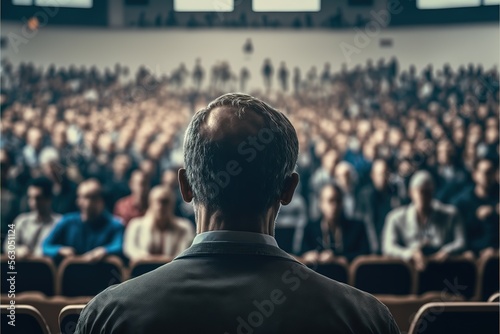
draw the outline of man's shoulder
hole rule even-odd
[[[120,217],[110,214],[109,225],[114,229],[123,230],[124,228],[123,221]]]
[[[435,210],[444,215],[448,216],[452,216],[457,214],[457,209],[455,205],[446,204],[441,202],[437,200],[433,200],[432,204]]]
[[[470,200],[474,197],[474,186],[469,186],[458,192],[458,194],[453,198],[452,203],[454,205],[458,207],[458,206],[466,203],[471,201]]]
[[[62,215],[62,216],[59,222],[61,224],[70,224],[78,222],[81,222],[81,216],[79,212],[72,212]]]
[[[20,213],[16,218],[14,222],[17,225],[25,223],[27,221],[35,220],[36,216],[36,212],[27,212],[23,213]]]
[[[229,272],[222,279],[219,272],[215,275],[206,272],[203,276],[203,281],[196,285],[199,292],[214,308],[231,314],[234,310],[227,308],[225,297],[217,294],[218,288],[223,282],[233,282],[227,286],[236,301],[240,294],[243,301],[248,295],[248,291],[275,291],[279,287],[281,293],[279,299],[288,301],[280,305],[278,317],[298,313],[288,322],[300,326],[309,323],[312,316],[320,326],[332,330],[352,325],[359,332],[396,333],[390,330],[392,318],[387,308],[374,297],[359,290],[321,275],[297,262],[271,258],[273,266],[265,266],[266,270],[272,267],[271,272],[262,273],[249,271],[248,275],[257,279],[242,280],[239,274],[233,281]],[[168,322],[176,322],[176,318],[187,318],[192,317],[187,310],[198,310],[202,309],[190,295],[189,287],[193,284],[192,277],[201,277],[192,275],[194,261],[206,261],[206,258],[188,258],[176,260],[144,275],[106,289],[92,300],[83,311],[79,325],[81,330],[76,333],[86,333],[85,328],[109,326],[118,327],[112,323],[125,322],[131,318],[140,316],[146,309],[150,310],[147,316],[128,324],[133,327],[140,323],[141,328],[152,323],[157,324],[168,318]],[[254,310],[243,303],[232,306],[244,314]],[[120,313],[120,318],[110,321],[117,309]],[[231,317],[226,314],[221,314],[223,321],[229,321]],[[264,275],[269,282],[268,287],[262,285]],[[299,311],[295,305],[308,305]],[[261,300],[265,294],[251,297]],[[261,284],[256,290],[254,286],[259,279]],[[191,280],[185,280],[185,275],[191,275]],[[211,284],[210,279],[214,279],[216,284]],[[221,270],[218,264],[214,270]],[[208,327],[207,332],[214,332]],[[181,296],[186,293],[185,299]]]
[[[121,198],[117,200],[115,206],[120,206],[118,207],[124,206],[128,206],[132,200],[132,195],[128,195],[126,196]]]
[[[387,221],[394,220],[398,220],[404,217],[409,207],[408,205],[404,205],[391,210],[387,215]]]
[[[58,223],[62,218],[64,216],[58,213],[52,213],[51,218],[52,219],[51,224],[53,224]]]

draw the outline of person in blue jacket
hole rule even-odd
[[[76,256],[81,256],[91,262],[100,260],[109,255],[116,255],[122,257],[122,248],[124,227],[119,218],[114,216],[106,210],[101,185],[97,179],[88,179],[79,185],[77,193],[77,202],[80,212],[71,213],[64,215],[47,237],[43,244],[43,254],[54,259],[56,263],[67,257]]]

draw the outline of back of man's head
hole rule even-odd
[[[191,121],[186,132],[184,146],[184,157],[187,179],[191,187],[195,205],[202,205],[211,211],[220,211],[229,216],[235,216],[247,214],[261,214],[278,202],[285,185],[286,178],[292,174],[296,164],[298,152],[298,139],[294,128],[286,116],[259,99],[240,93],[230,93],[222,96],[209,103],[207,107],[197,112]]]

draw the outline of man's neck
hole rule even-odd
[[[420,208],[416,208],[417,218],[418,222],[421,224],[425,224],[428,220],[428,219],[432,212],[432,208],[431,205],[428,206]]]
[[[92,226],[96,226],[101,224],[104,212],[104,211],[99,214],[94,216],[88,216],[81,214],[81,221],[87,223]]]
[[[140,209],[146,208],[147,206],[147,197],[142,196],[138,196],[134,195],[132,197],[134,206],[135,206]]]
[[[51,214],[51,212],[49,211],[43,212],[45,211],[38,211],[37,214],[37,220],[40,222],[44,223],[48,222],[52,219]]]
[[[174,226],[174,219],[171,215],[167,217],[153,217],[153,224],[158,230],[163,231],[169,229]]]
[[[278,209],[270,208],[267,213],[260,216],[256,215],[254,217],[245,215],[237,216],[228,216],[219,211],[210,212],[205,208],[200,206],[197,210],[196,220],[197,234],[210,231],[224,230],[252,232],[266,234],[274,236],[274,221],[277,215]]]
[[[333,217],[329,219],[322,219],[322,223],[324,228],[326,229],[327,228],[333,232],[339,225],[340,227],[340,216],[336,216],[338,217]]]

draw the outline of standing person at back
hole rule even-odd
[[[400,333],[387,308],[371,295],[325,277],[311,270],[280,249],[274,238],[274,222],[281,206],[290,204],[300,177],[294,171],[297,160],[298,144],[296,132],[289,120],[281,113],[262,101],[245,94],[226,94],[213,101],[205,108],[195,114],[186,132],[184,147],[185,169],[178,170],[183,200],[194,203],[196,215],[197,233],[192,246],[178,256],[170,263],[137,278],[108,288],[91,301],[82,312],[77,326],[76,333],[245,333]]]

